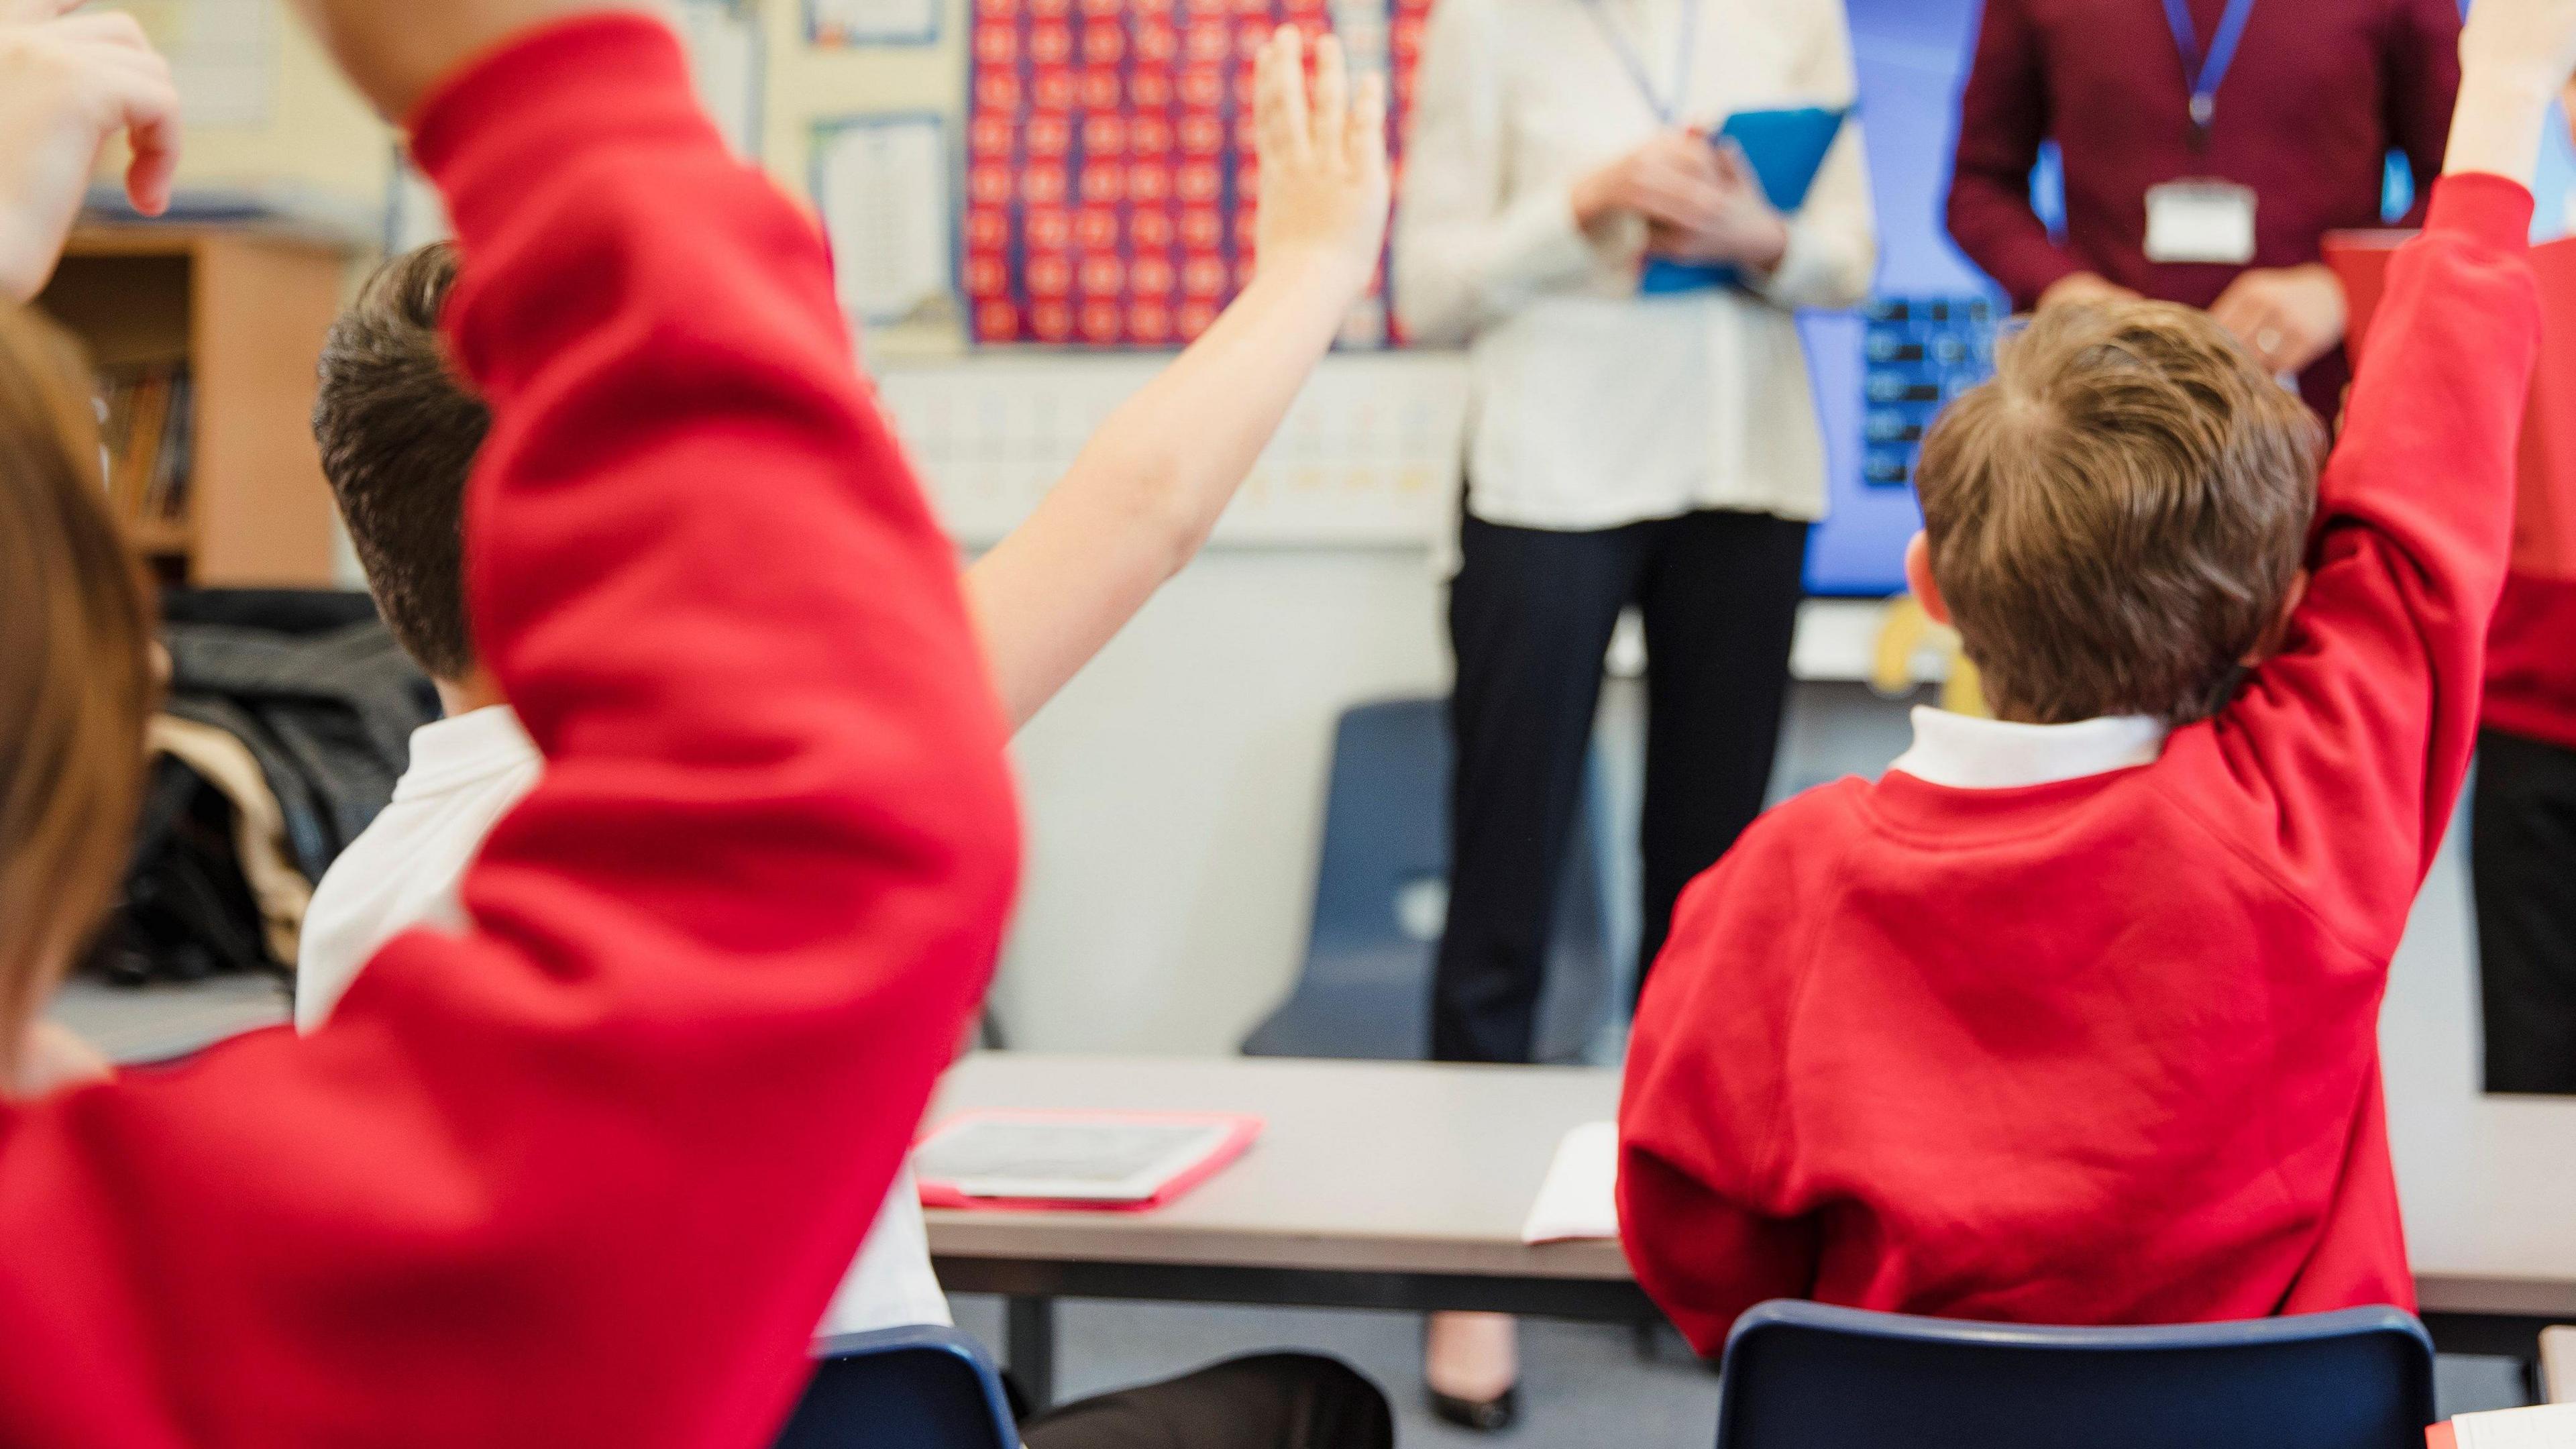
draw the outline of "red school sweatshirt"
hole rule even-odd
[[[859,377],[816,230],[760,176],[732,162],[695,105],[674,39],[642,19],[608,17],[542,29],[469,67],[415,117],[415,153],[449,198],[466,258],[451,340],[497,416],[467,510],[477,641],[550,760],[545,782],[492,836],[464,889],[473,929],[392,942],[316,1037],[264,1032],[184,1064],[0,1113],[0,1444],[64,1446],[749,1446],[766,1443],[800,1383],[809,1332],[872,1218],[991,963],[1017,865],[1002,720],[967,630],[951,555]]]
[[[2533,203],[2520,185],[2476,174],[2439,183],[2425,232],[2395,259],[2382,323],[2400,343],[2371,349],[2322,484],[2311,588],[2286,644],[2218,715],[2173,733],[2155,764],[2041,787],[1979,791],[1939,787],[1899,772],[1822,787],[1773,812],[1686,892],[1641,1006],[1623,1096],[1620,1194],[1624,1244],[1640,1281],[1702,1352],[1716,1352],[1742,1309],[1774,1296],[1969,1319],[2074,1324],[2181,1322],[2413,1301],[2380,1098],[2375,1026],[2387,965],[2459,790],[2478,722],[2483,641],[2506,567],[2518,432],[2539,323],[2524,239]]]

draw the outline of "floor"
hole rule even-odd
[[[1654,1363],[1641,1362],[1627,1329],[1535,1322],[1524,1325],[1524,1417],[1518,1430],[1494,1440],[1435,1423],[1421,1407],[1418,1380],[1419,1318],[1381,1313],[1071,1302],[1060,1308],[1061,1392],[1068,1398],[1161,1377],[1241,1354],[1292,1346],[1336,1355],[1367,1372],[1388,1390],[1396,1408],[1402,1449],[1456,1449],[1504,1442],[1523,1449],[1565,1445],[1565,1449],[1710,1449],[1716,1420],[1717,1380],[1670,1341]],[[2446,1357],[2437,1366],[2442,1413],[2515,1406],[2527,1400],[2520,1364],[2507,1359]],[[959,1325],[993,1345],[1002,1342],[998,1300],[961,1296],[955,1301]]]

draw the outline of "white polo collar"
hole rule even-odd
[[[1890,767],[1931,784],[1960,789],[2009,789],[2050,784],[2153,763],[2160,757],[2169,729],[2163,722],[2147,716],[2102,717],[2063,725],[2037,725],[1978,718],[1922,706],[1913,710],[1914,745]]]

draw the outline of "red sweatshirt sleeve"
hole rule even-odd
[[[694,106],[677,44],[648,21],[586,19],[529,36],[451,82],[417,119],[417,154],[450,198],[467,260],[454,341],[497,417],[469,502],[469,562],[483,651],[551,759],[546,783],[496,832],[466,887],[474,928],[393,942],[317,1037],[264,1033],[180,1066],[0,1114],[0,1440],[60,1446],[747,1445],[765,1443],[795,1390],[810,1329],[869,1223],[991,963],[1015,868],[1003,728],[965,624],[951,558],[855,371],[818,235],[766,181],[733,163]]]
[[[2538,334],[2537,292],[2526,254],[2533,199],[2521,186],[2490,175],[2445,177],[2434,190],[2425,232],[2396,255],[2338,447],[2323,472],[2310,588],[2281,654],[2260,668],[2211,729],[2181,732],[2168,750],[2185,752],[2186,769],[2167,773],[2177,806],[2211,820],[2367,959],[2386,960],[2405,915],[2388,904],[2412,899],[2447,827],[2473,747],[2487,629],[2505,576],[2515,487],[2517,443]]]
[[[2396,148],[2405,154],[2416,182],[2414,203],[2401,226],[2421,226],[2436,178],[2441,174],[2460,79],[2458,55],[2461,15],[2454,0],[2392,0],[2384,63],[2387,132]]]
[[[1949,233],[1964,253],[2008,291],[2016,309],[2030,309],[2052,284],[2085,268],[2054,242],[2030,202],[2030,175],[2050,127],[2050,99],[2037,37],[2025,10],[2026,0],[1987,0],[1969,78],[1964,88],[1947,217]]]

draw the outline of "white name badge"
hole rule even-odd
[[[2252,262],[2256,253],[2256,194],[2250,187],[2222,181],[2190,179],[2151,187],[2146,194],[2148,224],[2144,250],[2148,261],[2156,263],[2200,263],[2243,266]]]

